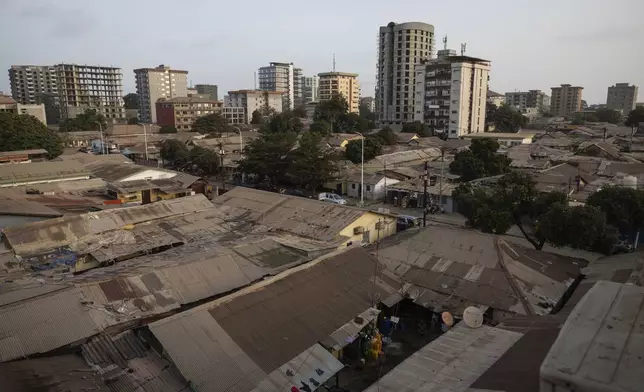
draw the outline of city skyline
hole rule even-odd
[[[264,17],[275,4],[254,3],[249,13],[248,4],[227,4],[223,7],[206,2],[179,7],[173,2],[171,8],[161,6],[160,2],[113,2],[114,7],[91,9],[78,0],[70,0],[53,8],[45,0],[26,3],[5,2],[0,20],[0,31],[15,38],[0,43],[0,66],[7,70],[12,65],[47,65],[61,62],[120,67],[123,71],[124,92],[136,92],[133,69],[164,64],[189,71],[190,84],[218,84],[221,92],[254,87],[253,75],[258,68],[270,62],[294,62],[306,76],[333,70],[333,53],[336,57],[336,71],[359,73],[363,96],[374,96],[378,28],[392,21],[398,23],[416,21],[435,25],[436,49],[442,48],[442,37],[448,34],[448,47],[458,51],[462,42],[467,42],[467,55],[491,60],[490,89],[501,93],[534,89],[548,91],[552,87],[567,83],[584,87],[584,99],[590,103],[605,103],[607,87],[622,82],[644,86],[644,54],[633,50],[644,32],[639,16],[644,13],[644,4],[625,0],[608,3],[597,1],[575,1],[551,3],[527,4],[517,7],[514,2],[503,0],[495,3],[493,10],[487,4],[473,3],[467,6],[411,0],[394,3],[379,1],[345,3],[332,0],[324,7],[316,8],[316,18],[335,18],[334,29],[311,29],[309,7],[295,7],[296,2],[287,0],[281,2],[290,13],[277,15],[269,20]],[[242,15],[247,29],[237,30],[238,18],[225,18],[213,24],[210,18],[214,11],[219,14]],[[9,92],[9,81],[6,75],[0,82],[0,91]],[[159,26],[172,26],[173,35],[159,34]],[[337,15],[334,11],[336,4],[346,11]],[[128,12],[123,14],[121,4],[127,6]],[[136,16],[148,13],[151,18]]]

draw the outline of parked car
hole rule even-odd
[[[405,215],[398,215],[397,220],[397,232],[398,232],[414,227],[419,227],[421,223],[421,218]]]
[[[347,203],[345,199],[344,199],[340,196],[334,193],[320,193],[318,196],[318,200],[331,203],[343,205]]]
[[[298,189],[282,189],[280,192],[280,193],[288,195],[302,197],[306,198],[310,198],[310,195],[305,192],[305,191]]]

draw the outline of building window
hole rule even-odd
[[[370,185],[368,185],[367,184],[366,189],[367,192],[371,191],[371,189]]]
[[[356,189],[356,185],[354,182],[352,185],[352,189]]]

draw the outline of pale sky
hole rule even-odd
[[[60,62],[116,66],[123,69],[124,92],[135,92],[133,69],[164,64],[189,71],[188,81],[220,85],[220,100],[227,90],[253,88],[253,72],[272,61],[292,62],[308,75],[331,71],[333,52],[336,57],[338,71],[359,73],[363,96],[374,96],[378,28],[391,22],[419,21],[434,24],[437,46],[442,47],[441,38],[448,34],[448,47],[459,50],[462,42],[467,42],[467,55],[489,59],[492,65],[490,87],[496,92],[521,91],[540,88],[550,94],[550,87],[566,83],[585,87],[583,97],[589,103],[605,103],[607,87],[618,82],[626,82],[640,86],[639,101],[644,101],[644,0],[547,0],[535,1],[513,0],[326,0],[322,1],[288,0],[251,1],[193,0],[0,0],[0,69],[6,70],[13,64],[51,65]],[[6,71],[0,81],[0,91],[10,92],[8,76]]]

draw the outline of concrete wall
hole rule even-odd
[[[390,216],[378,214],[373,212],[364,212],[366,213],[340,232],[340,235],[349,237],[349,240],[342,244],[341,248],[345,246],[347,242],[359,243],[368,238],[368,243],[373,243],[377,241],[378,237],[382,239],[396,233],[396,219]],[[363,227],[365,232],[369,233],[368,235],[362,234],[354,234],[354,229],[359,226]],[[381,230],[376,230],[376,225],[380,219],[381,223],[382,221]]]

